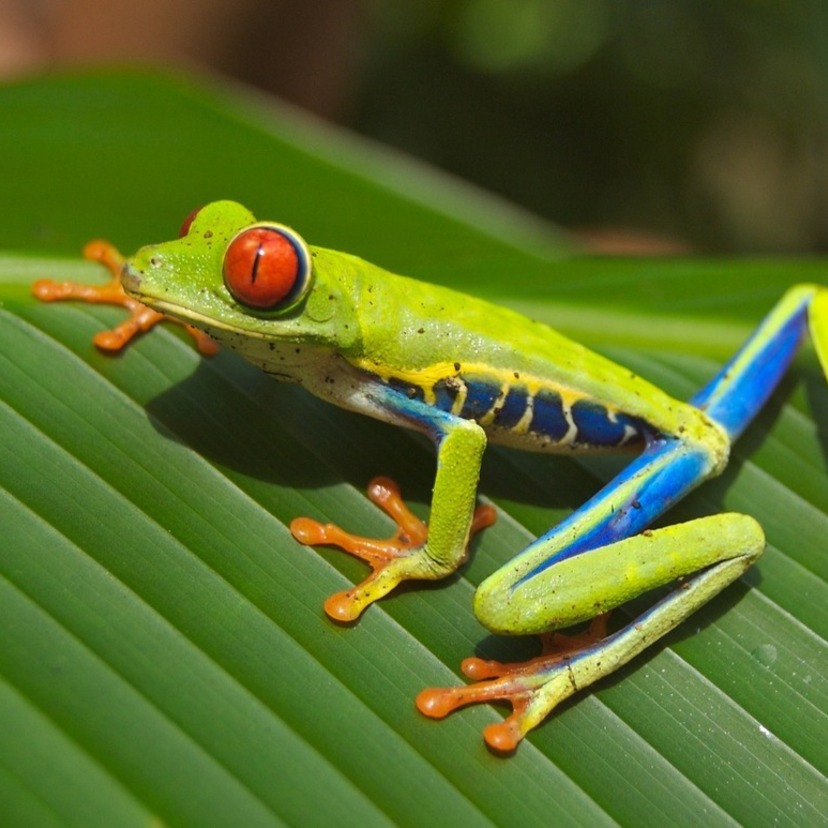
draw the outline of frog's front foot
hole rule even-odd
[[[352,588],[330,596],[324,606],[326,613],[334,620],[345,622],[356,620],[366,607],[389,592],[403,580],[441,578],[447,573],[437,568],[426,552],[428,526],[410,511],[401,496],[400,490],[395,481],[382,477],[376,477],[370,483],[367,490],[368,497],[393,519],[397,526],[395,533],[388,539],[374,539],[354,535],[333,524],[324,524],[305,517],[296,518],[290,523],[291,532],[300,543],[311,546],[333,545],[371,565],[372,572],[364,581]],[[494,507],[483,505],[475,510],[470,535],[492,524],[495,519]]]
[[[163,320],[172,321],[183,326],[193,338],[200,353],[211,356],[217,352],[219,346],[203,332],[187,324],[171,318],[148,307],[126,293],[121,285],[121,273],[125,259],[113,245],[105,241],[95,240],[85,246],[83,256],[88,260],[98,262],[108,269],[111,275],[110,281],[102,285],[91,285],[73,282],[60,282],[49,279],[37,280],[32,286],[33,296],[44,302],[75,300],[93,304],[105,304],[123,307],[129,312],[130,316],[111,330],[100,332],[93,337],[94,344],[103,351],[114,352],[121,350],[140,333],[147,331]]]
[[[416,704],[421,713],[431,718],[443,718],[460,707],[471,704],[505,701],[512,705],[513,711],[504,721],[487,726],[483,732],[484,740],[492,750],[504,754],[513,752],[527,733],[536,726],[562,701],[577,691],[581,686],[577,673],[570,668],[572,660],[589,655],[592,650],[600,648],[607,636],[607,613],[595,618],[587,630],[576,635],[550,634],[541,636],[542,654],[525,662],[504,663],[476,658],[465,659],[461,666],[462,672],[478,684],[466,686],[424,689],[417,697]]]

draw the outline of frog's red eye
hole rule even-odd
[[[285,309],[292,306],[303,297],[310,285],[311,266],[309,252],[303,240],[290,229],[280,225],[267,224],[250,227],[243,230],[234,237],[228,246],[224,256],[223,273],[225,284],[232,295],[239,303],[261,310]]]
[[[182,224],[179,231],[179,238],[182,238],[187,235],[194,220],[202,208],[198,207],[191,212],[186,218]]]

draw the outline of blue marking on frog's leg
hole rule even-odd
[[[523,554],[539,544],[553,544],[559,549],[536,568],[535,573],[559,561],[638,533],[709,476],[714,470],[715,460],[705,449],[678,440],[665,438],[652,441],[641,454],[578,510],[536,540]],[[532,577],[533,573],[529,573],[524,577]]]
[[[555,567],[568,559],[606,547],[621,539],[635,535],[716,470],[717,460],[704,446],[686,443],[676,438],[663,438],[652,441],[641,455],[578,510],[532,543],[508,564],[508,580],[503,577],[503,570],[490,577],[478,589],[475,607],[485,624],[495,632],[512,631],[515,617],[519,613],[522,632],[541,632],[567,626],[595,616],[596,612],[592,603],[580,606],[573,612],[572,603],[558,604],[548,593],[545,600],[540,599],[539,585],[553,577]],[[676,574],[665,569],[662,582],[648,584],[644,591],[675,579]],[[529,600],[528,595],[538,592],[539,600]]]
[[[767,400],[780,381],[806,334],[813,298],[826,289],[815,285],[799,285],[789,290],[757,328],[738,352],[705,387],[690,400],[691,404],[703,410],[714,420],[725,428],[732,441],[740,435]],[[811,316],[812,325],[816,324]]]

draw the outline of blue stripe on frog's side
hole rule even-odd
[[[613,447],[622,445],[633,436],[641,433],[640,426],[634,419],[620,414],[611,415],[605,407],[593,401],[584,399],[576,401],[571,408],[571,415],[577,429],[577,441],[589,445],[607,447]]]
[[[460,414],[461,418],[479,421],[492,411],[503,394],[503,389],[501,385],[492,383],[484,379],[460,377],[466,389],[465,397]]]
[[[509,387],[501,406],[494,414],[494,424],[500,428],[512,429],[519,423],[525,414],[529,401],[529,392],[525,385],[517,385]]]
[[[464,387],[462,382],[456,378],[452,377],[451,378],[443,379],[434,384],[433,389],[435,400],[434,405],[441,410],[449,412],[453,409],[456,400],[462,388]]]
[[[502,383],[477,373],[463,374],[459,369],[456,375],[440,379],[429,388],[405,379],[392,376],[382,382],[410,399],[428,403],[439,410],[479,422],[485,428],[496,431],[540,437],[539,448],[561,444],[575,448],[582,447],[611,448],[621,446],[642,435],[642,424],[636,419],[623,414],[610,412],[606,407],[591,399],[581,398],[567,405],[561,392],[551,388],[542,388],[532,395],[517,375],[512,375]]]
[[[532,433],[546,437],[557,443],[563,440],[570,430],[570,423],[565,414],[561,395],[555,391],[542,389],[533,397],[533,411],[531,423],[529,429]]]

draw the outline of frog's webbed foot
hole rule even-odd
[[[60,282],[48,279],[37,280],[32,286],[34,296],[44,302],[75,300],[96,304],[106,304],[124,307],[130,313],[129,317],[111,330],[98,333],[93,339],[94,344],[102,350],[113,352],[123,348],[140,333],[147,331],[160,322],[166,320],[181,325],[193,338],[200,353],[204,355],[214,355],[218,350],[218,345],[202,331],[152,309],[126,294],[121,284],[120,275],[125,259],[114,246],[107,242],[97,240],[86,244],[83,253],[84,258],[104,265],[111,273],[110,281],[103,285],[91,285],[73,282]]]
[[[608,612],[595,618],[586,630],[578,634],[568,635],[556,632],[538,636],[542,645],[542,654],[523,662],[505,663],[473,657],[462,661],[461,670],[469,678],[479,683],[473,685],[425,689],[417,696],[416,703],[421,713],[431,718],[443,718],[458,708],[471,704],[505,700],[512,705],[513,713],[503,721],[487,726],[483,733],[487,745],[499,753],[509,753],[515,750],[525,735],[549,714],[553,708],[579,689],[568,667],[569,660],[601,643],[607,636]]]
[[[355,620],[367,606],[386,594],[404,579],[433,579],[447,574],[437,570],[423,551],[428,537],[428,527],[406,505],[395,481],[382,477],[376,477],[370,483],[367,490],[368,497],[394,520],[398,527],[389,539],[373,539],[352,534],[333,524],[324,524],[303,516],[291,521],[291,532],[300,543],[311,546],[332,545],[368,563],[373,571],[364,581],[352,588],[330,596],[325,603],[325,611],[332,619],[345,622]],[[495,510],[490,505],[477,506],[471,526],[471,535],[492,524],[495,519]]]

